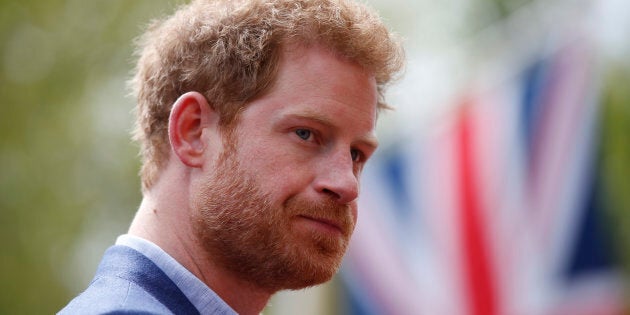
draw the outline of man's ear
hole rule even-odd
[[[215,111],[209,106],[208,102],[204,96],[197,92],[189,92],[180,96],[175,102],[171,110],[169,120],[168,131],[170,143],[173,151],[183,164],[192,167],[202,167],[204,160],[204,150],[208,147],[207,140],[203,136],[203,130],[209,127],[216,127],[218,124],[218,117]]]

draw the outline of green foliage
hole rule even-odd
[[[618,250],[626,275],[630,281],[630,193],[630,135],[630,91],[627,87],[630,80],[630,65],[615,64],[614,66],[610,66],[605,83],[603,103],[602,124],[602,171],[604,198],[607,202],[606,209],[611,219],[609,223],[614,232]]]
[[[116,235],[124,232],[140,198],[137,170],[136,147],[129,141],[128,133],[132,126],[132,100],[126,97],[125,81],[132,66],[132,40],[149,20],[167,11],[174,4],[155,0],[132,1],[118,0],[55,0],[43,1],[7,0],[0,2],[0,244],[0,281],[5,287],[0,298],[0,314],[48,314],[56,312],[87,284],[96,267],[97,261],[80,254],[93,251],[97,259],[108,244],[113,242]]]

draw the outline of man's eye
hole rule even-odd
[[[295,132],[297,136],[304,140],[308,140],[311,136],[311,131],[306,129],[296,129]]]

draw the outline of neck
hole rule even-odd
[[[202,245],[195,235],[191,222],[187,188],[180,188],[186,185],[174,185],[181,182],[169,177],[166,170],[155,186],[145,193],[139,209],[131,225],[128,233],[153,242],[177,261],[210,288],[239,314],[259,314],[267,304],[273,292],[269,292],[243,280],[217,265],[215,261],[206,253]],[[169,189],[163,187],[165,182],[171,184],[167,184]]]

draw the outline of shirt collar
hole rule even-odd
[[[213,314],[236,315],[237,313],[204,283],[195,276],[167,253],[154,243],[142,238],[129,234],[125,234],[118,237],[115,244],[129,247],[141,253],[155,263],[177,286],[197,309],[202,314]]]

